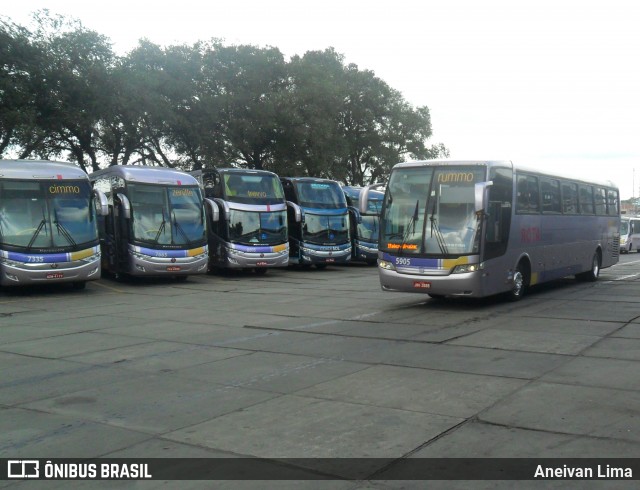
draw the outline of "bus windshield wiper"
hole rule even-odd
[[[432,212],[430,217],[431,229],[431,236],[434,236],[434,231],[435,233],[436,241],[440,249],[443,254],[448,255],[449,253],[448,249],[445,242],[442,234],[437,223],[435,216],[436,203],[434,202],[432,209]]]
[[[192,243],[182,226],[177,220],[175,215],[175,211],[172,211],[173,219],[173,221],[176,231],[180,233],[185,240],[190,247]]]
[[[158,239],[165,229],[166,225],[166,221],[164,211],[164,209],[162,209],[162,221],[157,233],[154,239],[155,242],[158,243]]]
[[[415,234],[415,229],[419,211],[419,200],[416,200],[416,204],[413,215],[412,215],[402,236],[402,240],[400,245],[399,252],[403,251],[407,239],[408,239],[411,227],[413,226],[412,234]]]
[[[43,228],[46,230],[46,218],[44,213],[44,209],[42,210],[43,214],[43,218],[40,222],[29,242],[27,246],[27,249],[31,249],[36,239]]]
[[[57,213],[57,209],[54,209],[54,224],[55,224],[59,234],[62,234],[67,240],[70,244],[75,246],[76,244],[75,240],[73,238],[66,228],[59,222]]]

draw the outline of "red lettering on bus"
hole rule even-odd
[[[540,241],[541,235],[539,227],[530,227],[526,228],[521,228],[521,242],[526,243],[530,243]]]

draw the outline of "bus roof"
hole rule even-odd
[[[254,175],[270,175],[277,178],[278,176],[272,172],[265,170],[258,170],[246,168],[241,168],[229,167],[227,168],[205,168],[201,170],[195,170],[192,174],[196,174],[201,171],[203,175],[211,173],[218,172],[222,174],[231,174]]]
[[[198,185],[198,181],[191,175],[185,172],[165,167],[137,166],[125,165],[117,165],[92,173],[89,177],[93,180],[99,177],[107,175],[119,176],[126,181],[153,184],[188,185]]]
[[[330,179],[319,178],[311,177],[280,177],[280,180],[287,180],[293,182],[308,182],[329,183],[333,183],[339,186],[341,185],[337,181]]]
[[[601,179],[586,179],[567,174],[556,172],[552,172],[537,168],[531,165],[516,165],[512,162],[507,160],[429,160],[402,162],[395,165],[393,168],[419,167],[422,166],[449,166],[472,165],[484,165],[496,167],[509,167],[516,171],[520,171],[579,182],[594,185],[601,185],[606,187],[617,188],[618,186],[610,180]]]
[[[0,160],[0,178],[11,179],[33,180],[46,179],[60,180],[71,179],[88,179],[87,174],[79,167],[72,163],[41,160],[30,160],[23,159],[19,160]]]

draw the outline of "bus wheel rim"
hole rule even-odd
[[[523,282],[524,282],[522,273],[520,271],[516,271],[514,275],[514,286],[513,293],[515,296],[519,296],[522,294],[523,286]]]

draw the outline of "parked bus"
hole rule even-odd
[[[191,172],[201,181],[208,203],[208,222],[209,268],[253,269],[257,274],[265,274],[270,267],[287,267],[289,252],[287,225],[287,207],[281,183],[276,173],[265,171],[226,168]]]
[[[351,186],[343,186],[343,190],[349,207],[350,219],[350,231],[352,252],[351,260],[365,262],[370,265],[376,264],[377,260],[378,252],[379,220],[384,196],[384,184],[381,184],[376,187],[371,186],[368,195],[368,202],[366,213],[360,213],[358,201],[362,188]]]
[[[511,162],[477,161],[424,161],[397,164],[391,172],[382,209],[379,251],[379,275],[383,290],[428,293],[431,297],[456,296],[480,297],[505,292],[514,300],[519,299],[529,286],[570,275],[589,281],[597,280],[600,270],[615,264],[619,258],[619,233],[620,217],[618,189],[611,183],[569,178],[525,168],[514,167]],[[360,199],[361,211],[367,200],[366,189]]]
[[[0,160],[0,285],[13,286],[60,282],[67,282],[77,289],[83,289],[88,281],[98,279],[100,275],[100,254],[97,223],[97,213],[107,213],[106,198],[102,193],[92,191],[87,174],[75,165],[68,163],[26,160]]]
[[[351,243],[349,231],[349,216],[345,196],[339,184],[332,180],[305,177],[281,178],[288,205],[289,244],[290,246],[289,263],[307,266],[314,265],[318,268],[323,268],[330,264],[348,262],[351,257]]]
[[[632,217],[622,216],[620,226],[620,249],[621,253],[629,253],[634,250],[636,251],[640,250],[640,217]]]
[[[93,173],[89,176],[94,187],[104,193],[108,198],[109,214],[99,221],[99,228],[103,270],[117,277],[122,275],[141,276],[171,276],[183,281],[188,275],[206,273],[208,256],[205,229],[205,216],[202,194],[196,179],[184,172],[161,167],[131,166],[118,165]]]

